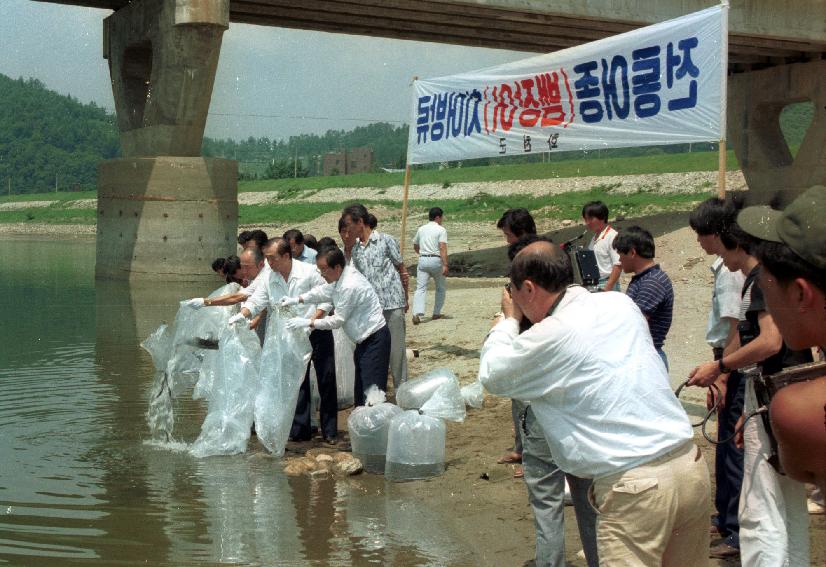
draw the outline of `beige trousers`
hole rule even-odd
[[[689,441],[664,456],[630,470],[594,480],[592,487],[592,502],[597,512],[597,541],[600,563],[609,566],[645,566],[704,567],[708,565],[709,535],[710,483],[708,469],[699,448]]]

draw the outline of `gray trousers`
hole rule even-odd
[[[543,432],[529,405],[525,417],[525,430],[523,434],[523,470],[530,503],[535,518],[536,546],[535,563],[537,567],[565,567],[564,518],[564,485],[567,478],[572,496],[580,537],[589,567],[599,567],[596,539],[596,513],[588,499],[588,490],[591,484],[591,479],[584,479],[565,473],[555,464]]]
[[[390,371],[393,377],[394,391],[398,389],[407,379],[406,337],[404,308],[384,310],[383,313],[391,338],[390,357]]]

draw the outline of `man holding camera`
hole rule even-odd
[[[621,294],[591,294],[573,283],[571,260],[555,245],[540,241],[525,247],[514,259],[511,269],[510,293],[502,293],[503,319],[492,329],[482,349],[479,374],[481,382],[491,393],[531,401],[533,412],[545,432],[553,456],[561,469],[582,478],[593,478],[592,499],[597,512],[597,540],[600,562],[609,565],[707,565],[709,476],[702,454],[692,441],[693,433],[687,414],[671,390],[665,369],[652,343],[646,321],[631,299]],[[534,325],[520,335],[518,322],[524,314]]]

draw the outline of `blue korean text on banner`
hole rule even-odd
[[[486,69],[451,76],[415,81],[408,149],[408,165],[485,157],[721,140],[723,127],[721,121],[725,108],[725,38],[726,6],[717,6],[696,13],[568,49]]]

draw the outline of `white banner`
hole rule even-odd
[[[413,164],[547,152],[715,141],[724,137],[726,46],[727,6],[717,6],[696,13],[576,47],[507,64],[452,76],[416,81],[408,146],[408,164]]]

